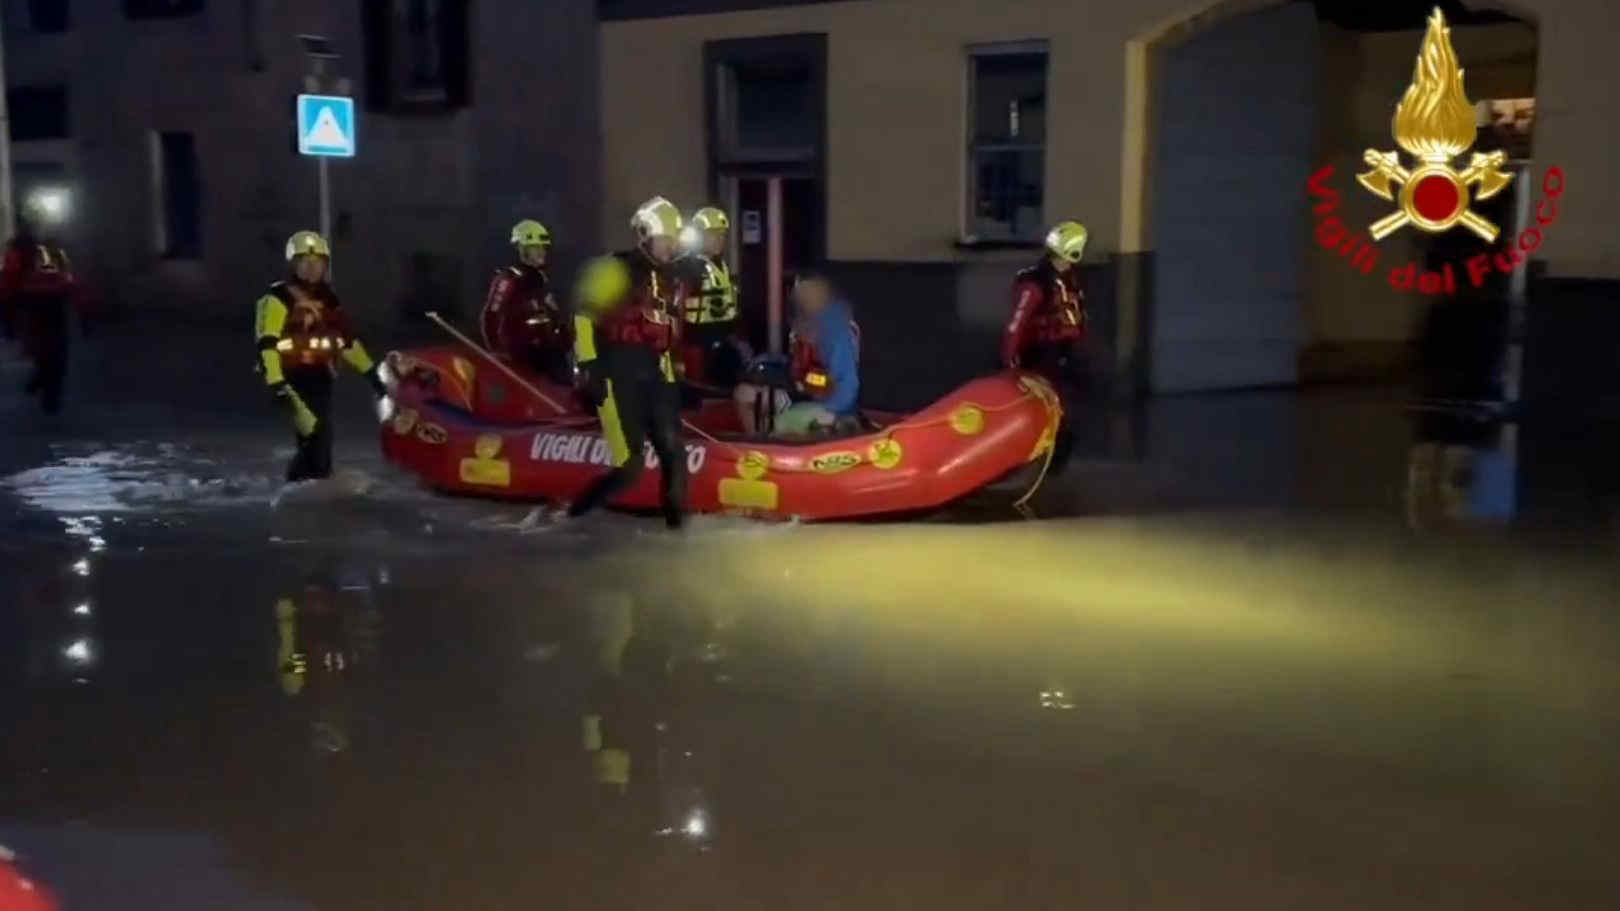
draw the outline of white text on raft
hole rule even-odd
[[[532,461],[609,466],[611,461],[606,441],[598,436],[586,434],[545,432],[534,435],[529,454]],[[697,474],[706,462],[707,451],[705,445],[689,443],[685,447],[688,473]],[[659,463],[657,455],[649,443],[644,448],[644,466],[655,469]]]

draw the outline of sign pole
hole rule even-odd
[[[318,173],[319,215],[319,228],[321,235],[330,247],[332,242],[331,225],[331,199],[329,171],[329,158],[322,156],[317,159]],[[331,257],[329,259],[327,269],[327,278],[330,282],[332,269]]]

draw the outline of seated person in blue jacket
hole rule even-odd
[[[779,385],[762,382],[739,383],[735,395],[744,432],[754,434],[768,428],[774,436],[807,436],[831,430],[841,419],[857,416],[859,387],[859,328],[851,314],[850,306],[822,275],[801,272],[791,293],[796,317],[790,337],[790,356],[787,382]]]

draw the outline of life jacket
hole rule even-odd
[[[551,292],[548,274],[542,269],[515,265],[496,270],[481,317],[481,326],[486,346],[498,353],[516,357],[525,348],[547,348],[566,349],[571,343],[571,327]]]
[[[6,292],[27,295],[46,295],[65,294],[74,289],[75,281],[67,255],[60,247],[19,237],[7,243],[4,260],[4,275],[0,282]]]
[[[284,369],[320,367],[330,367],[350,340],[339,300],[328,284],[310,287],[300,282],[287,281],[272,285],[270,292],[285,304],[288,311],[282,335],[276,345]]]
[[[828,366],[818,349],[811,334],[794,329],[789,334],[790,368],[795,383],[813,398],[819,400],[829,397],[834,390],[834,385]],[[854,339],[856,358],[858,363],[861,337],[858,323],[852,317],[847,323]]]
[[[692,279],[693,293],[686,294],[682,320],[688,324],[718,323],[735,321],[739,314],[738,296],[729,268],[723,259],[697,255],[691,258],[689,265],[693,273]]]
[[[1034,284],[1039,287],[1042,297],[1038,307],[1027,315],[1028,325],[1022,332],[1026,343],[1047,344],[1073,341],[1083,337],[1086,331],[1085,296],[1080,288],[1078,269],[1072,269],[1065,273],[1059,272],[1048,263],[1044,262],[1018,272],[1017,285]]]
[[[679,280],[638,250],[614,254],[624,261],[630,273],[630,288],[625,298],[619,305],[600,317],[595,330],[600,339],[609,344],[647,348],[658,354],[666,353],[673,347],[676,333],[675,314],[680,312],[684,297]]]

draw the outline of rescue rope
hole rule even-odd
[[[433,311],[428,311],[425,316],[466,346],[476,352],[488,362],[495,366],[514,382],[560,415],[566,413],[566,409],[522,377],[492,354],[463,334]]]
[[[1031,486],[1021,497],[1012,504],[1014,509],[1027,520],[1036,518],[1028,503],[1041,486],[1048,472],[1056,451],[1056,439],[1047,447],[1041,469]]]
[[[1055,440],[1045,448],[1041,468],[1031,485],[1012,505],[1013,509],[1026,519],[1035,519],[1034,514],[1028,503],[1039,490],[1048,474],[1056,451]],[[730,442],[722,440],[683,418],[682,425],[693,433],[715,445],[739,463],[747,454]],[[951,418],[947,416],[925,421],[901,421],[884,428],[878,439],[891,439],[895,432],[904,429],[917,429],[950,422]],[[1025,390],[1017,399],[1001,406],[990,407],[971,401],[964,402],[957,407],[972,407],[986,413],[999,413],[1022,405],[1029,399],[1037,396]],[[789,473],[800,473],[812,471],[809,467],[788,468],[774,464],[770,470]]]
[[[684,427],[700,437],[720,448],[722,452],[739,461],[746,456],[746,451],[730,441],[722,440],[683,418],[681,422]],[[952,417],[947,416],[921,421],[902,420],[882,428],[876,439],[881,440],[892,439],[895,432],[907,429],[917,429],[950,423]],[[1035,395],[1025,390],[1017,399],[1000,406],[987,406],[971,401],[961,402],[958,407],[971,407],[988,414],[993,414],[1019,407]],[[811,473],[813,469],[806,467],[786,467],[773,465],[770,470],[788,473]],[[835,439],[824,442],[837,442]]]

